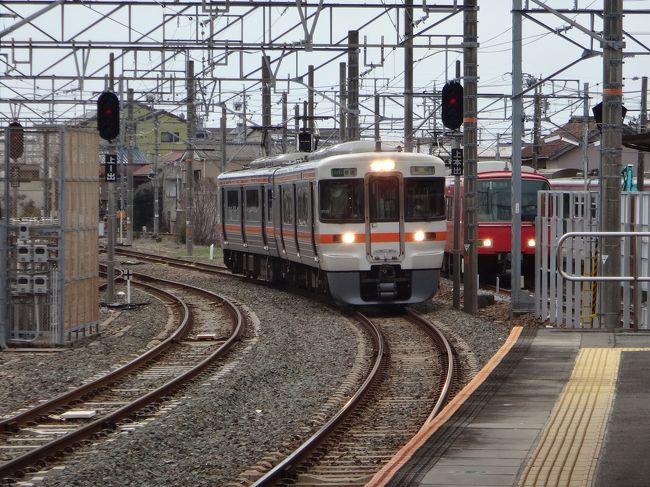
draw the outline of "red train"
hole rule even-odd
[[[512,174],[510,163],[502,161],[480,161],[478,165],[477,178],[477,213],[478,263],[479,275],[502,276],[509,276],[511,256],[512,234],[511,222],[512,218],[512,204],[511,200]],[[548,178],[523,165],[521,175],[522,182],[521,211],[521,250],[523,258],[522,267],[522,275],[533,275],[535,256],[535,218],[537,214],[537,191],[550,189]],[[443,269],[450,270],[453,259],[454,191],[454,178],[448,176],[445,195],[447,206],[447,237]],[[463,194],[461,191],[461,235],[460,240],[462,248],[464,239],[463,234]]]

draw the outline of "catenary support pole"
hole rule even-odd
[[[465,258],[464,293],[464,311],[474,315],[478,313],[478,292],[477,277],[478,273],[477,250],[477,205],[476,201],[477,179],[477,83],[478,79],[477,64],[478,39],[477,34],[477,0],[464,0],[463,17],[464,15],[463,63],[464,97],[463,101],[464,115],[463,145],[464,149],[464,194]]]
[[[648,79],[647,75],[642,77],[641,92],[641,105],[639,125],[639,133],[645,133],[647,125],[647,101]],[[645,177],[644,179],[645,166],[644,151],[638,151],[637,168],[637,187],[638,191],[643,191],[645,186]]]
[[[622,125],[622,71],[623,63],[622,14],[622,0],[605,0],[603,15],[604,36],[603,51],[603,108],[601,154],[602,163],[601,180],[601,232],[616,232],[621,231],[620,199],[621,195]],[[602,282],[601,287],[601,313],[604,327],[608,330],[612,330],[620,326],[621,309],[620,282]],[[599,262],[602,276],[620,276],[621,263],[620,238],[610,237],[602,240]]]
[[[406,152],[412,152],[413,148],[413,0],[405,0],[404,17],[404,118],[404,143]]]
[[[195,94],[194,61],[188,61],[187,66],[187,143],[185,190],[185,229],[186,251],[187,256],[193,256],[193,184],[194,176],[193,172],[194,152],[194,148],[196,129]]]
[[[126,127],[127,159],[126,163],[127,177],[126,220],[126,245],[133,245],[133,198],[134,184],[133,177],[134,163],[133,159],[134,133],[134,117],[133,113],[134,99],[134,90],[130,87],[127,92],[127,120]]]

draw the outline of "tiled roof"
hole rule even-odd
[[[549,134],[540,138],[539,150],[538,157],[551,160],[556,158],[562,154],[577,147],[575,143],[581,141],[583,129],[583,117],[572,117],[567,124],[554,130]],[[600,136],[594,119],[590,116],[588,120],[589,134],[589,141],[597,140]],[[533,156],[533,144],[525,144],[522,149],[522,160],[530,160]],[[568,142],[569,139],[574,143]]]

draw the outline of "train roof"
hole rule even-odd
[[[444,165],[444,161],[436,156],[407,152],[403,152],[401,146],[391,143],[381,144],[382,151],[375,151],[376,145],[374,140],[346,142],[322,149],[313,153],[298,152],[259,158],[250,163],[250,167],[220,174],[217,179],[235,178],[243,176],[264,176],[274,173],[286,173],[291,171],[304,169],[316,165],[320,166],[325,165],[359,162],[360,158],[367,159],[376,158],[378,154],[390,154],[402,158],[408,158],[413,161],[425,161]]]
[[[485,161],[478,161],[477,166],[477,173],[487,172],[508,171],[512,171],[512,165],[511,161],[493,160],[489,160]],[[522,173],[536,173],[537,171],[533,168],[522,164],[521,169]]]

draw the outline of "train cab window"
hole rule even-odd
[[[423,221],[441,219],[445,218],[444,180],[440,178],[405,178],[405,221]]]
[[[246,203],[246,217],[247,221],[260,221],[259,212],[259,191],[256,187],[255,189],[246,189],[245,193]]]
[[[281,188],[282,202],[282,223],[286,225],[292,225],[294,222],[294,209],[293,186],[285,186]]]
[[[451,196],[447,196],[446,199],[446,217],[447,221],[451,221],[453,218],[453,199]]]
[[[350,223],[364,222],[364,204],[363,179],[337,179],[335,180],[323,180],[319,182],[319,217],[322,222]]]
[[[239,189],[230,189],[226,191],[226,209],[225,216],[226,220],[231,221],[239,221],[240,217],[239,208]]]
[[[522,204],[521,221],[534,221],[537,214],[537,195],[538,191],[545,191],[551,189],[546,181],[530,180],[523,180],[522,183],[521,198]]]
[[[391,176],[384,176],[380,177],[371,177],[369,182],[370,222],[394,222],[399,220],[399,181],[397,177]]]

